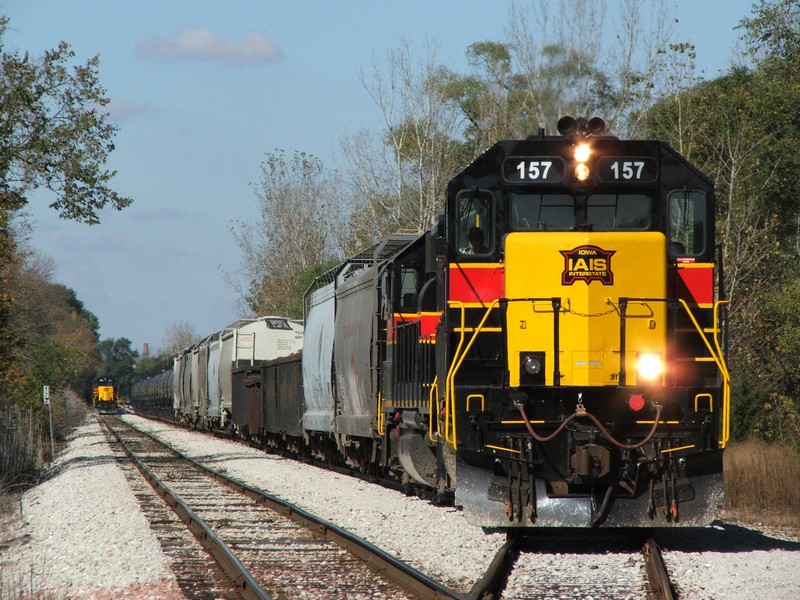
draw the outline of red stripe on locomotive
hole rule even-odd
[[[450,278],[449,301],[459,301],[465,303],[489,303],[504,296],[504,268],[500,265],[487,265],[461,264],[460,266],[451,265],[449,271]]]
[[[673,271],[671,296],[683,299],[691,304],[704,305],[712,305],[714,301],[714,266],[710,263],[690,263],[684,264],[678,263]]]
[[[420,332],[420,339],[427,341],[436,341],[437,326],[441,316],[441,312],[427,312],[418,314],[404,313],[395,313],[389,327],[387,329],[387,340],[391,343],[395,341],[394,336],[394,327],[400,325],[418,321],[421,323]]]

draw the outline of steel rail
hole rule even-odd
[[[519,537],[509,532],[506,543],[498,551],[484,575],[473,587],[468,596],[469,600],[490,600],[501,597],[502,589],[511,570],[519,555]]]
[[[210,477],[262,504],[301,525],[318,532],[359,558],[380,572],[391,578],[420,598],[464,600],[465,596],[454,591],[362,538],[298,507],[234,478],[222,474],[196,461],[147,431],[136,430],[157,442]]]
[[[238,592],[244,600],[273,600],[273,597],[264,590],[227,546],[199,516],[194,513],[188,505],[157,477],[135,454],[116,431],[112,428],[101,418],[100,420],[106,429],[114,436],[125,452],[155,491],[164,499],[166,503],[187,526],[198,540],[215,559]]]
[[[653,538],[649,538],[642,549],[642,554],[645,556],[646,568],[650,590],[648,597],[651,600],[674,600],[676,597],[674,589],[662,557],[660,549]]]

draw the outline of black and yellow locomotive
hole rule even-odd
[[[722,502],[722,453],[729,436],[729,377],[724,357],[725,301],[720,298],[721,259],[714,238],[714,193],[712,183],[665,143],[654,141],[625,141],[603,134],[604,122],[566,117],[559,121],[560,136],[539,135],[525,140],[497,142],[449,182],[445,217],[434,229],[425,248],[413,244],[393,260],[395,309],[389,325],[381,404],[400,463],[418,482],[453,492],[471,521],[484,526],[620,526],[708,524]]]
[[[113,378],[109,376],[101,376],[94,380],[92,388],[92,405],[102,413],[116,413],[119,408],[120,401],[117,389]]]

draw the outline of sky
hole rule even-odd
[[[363,130],[380,132],[383,115],[367,92],[361,78],[386,65],[388,53],[406,43],[421,58],[432,45],[440,63],[455,71],[466,72],[465,49],[475,41],[507,41],[512,0],[0,0],[0,13],[10,18],[3,49],[39,55],[66,40],[75,52],[77,65],[99,54],[99,78],[110,100],[110,119],[119,129],[106,167],[117,172],[110,187],[135,202],[123,211],[102,210],[100,225],[90,226],[63,220],[48,205],[54,198],[43,191],[31,195],[28,211],[34,226],[29,243],[54,262],[53,280],[74,289],[81,302],[99,318],[101,338],[127,338],[140,353],[147,342],[152,354],[165,345],[167,329],[185,323],[203,337],[248,314],[229,278],[242,281],[242,253],[230,229],[235,223],[254,219],[259,209],[254,190],[266,154],[281,149],[289,159],[295,151],[310,153],[332,168],[342,164],[341,141]],[[740,33],[734,29],[750,12],[753,0],[664,0],[664,8],[676,17],[674,39],[696,45],[698,68],[707,79],[719,76],[730,66]],[[618,15],[625,2],[607,0],[607,14]],[[516,7],[525,9],[539,0],[516,0]]]

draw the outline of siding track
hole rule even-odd
[[[365,541],[292,505],[200,465],[149,435],[116,418],[107,416],[100,418],[118,442],[130,455],[145,477],[215,558],[231,583],[225,597],[262,598],[278,597],[297,598],[458,598],[457,594]]]

